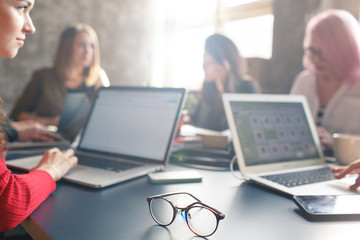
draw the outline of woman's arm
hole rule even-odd
[[[77,158],[73,156],[73,150],[68,150],[63,153],[57,149],[51,149],[45,153],[38,166],[27,174],[11,174],[11,172],[6,166],[4,157],[1,158],[0,163],[0,232],[5,231],[9,231],[20,223],[34,211],[49,195],[56,187],[55,181],[59,180],[68,170],[77,165]]]
[[[51,125],[57,126],[59,122],[60,116],[50,117],[43,117],[35,115],[28,113],[30,112],[19,112],[17,115],[17,121],[19,121],[32,120],[40,123],[46,126]]]

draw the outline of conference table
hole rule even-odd
[[[314,221],[305,217],[295,204],[291,197],[263,187],[251,182],[247,182],[234,177],[229,170],[212,170],[196,169],[203,175],[202,182],[169,184],[151,184],[146,176],[145,176],[102,189],[93,189],[62,181],[58,182],[57,189],[21,224],[34,239],[50,239],[59,240],[84,239],[88,240],[97,239],[152,240],[172,240],[203,239],[193,234],[180,216],[169,227],[162,227],[156,224],[150,215],[146,198],[150,196],[164,193],[184,191],[192,194],[205,203],[225,213],[225,218],[220,221],[218,229],[209,239],[252,239],[256,240],[263,239],[289,240],[304,239],[357,239],[360,227],[360,221],[318,220]],[[166,169],[174,171],[191,169],[187,166],[171,164]]]

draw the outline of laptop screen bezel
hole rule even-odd
[[[143,163],[145,162],[149,164],[158,164],[165,165],[168,163],[171,151],[171,146],[175,136],[180,117],[181,111],[183,107],[186,92],[185,88],[167,88],[145,87],[121,86],[112,86],[108,87],[102,87],[98,90],[90,111],[90,113],[87,119],[80,138],[79,143],[76,150],[78,152],[85,152],[91,154],[95,154],[117,159],[124,159],[133,161],[137,161]],[[96,106],[96,102],[99,96],[103,91],[119,91],[119,93],[126,91],[140,91],[147,92],[151,91],[172,92],[180,94],[180,100],[178,106],[177,113],[173,120],[172,129],[168,143],[166,147],[165,153],[163,159],[154,160],[154,159],[139,157],[135,156],[131,156],[123,154],[110,153],[105,151],[94,150],[86,148],[81,147],[84,135],[88,126],[95,107]]]
[[[325,164],[325,160],[321,149],[321,145],[317,134],[315,125],[309,108],[305,97],[300,95],[269,94],[239,94],[227,93],[223,95],[223,101],[226,115],[230,130],[232,135],[232,139],[234,148],[241,173],[245,175],[250,174],[286,170],[301,167]],[[245,161],[241,146],[240,138],[239,138],[236,124],[235,124],[233,112],[230,104],[234,102],[269,102],[300,103],[303,107],[315,145],[319,158],[313,158],[297,160],[286,162],[272,163],[248,166]]]

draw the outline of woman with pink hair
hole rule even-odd
[[[343,10],[328,10],[311,18],[306,29],[304,41],[304,51],[303,62],[305,70],[297,76],[290,93],[304,95],[307,99],[311,112],[316,123],[319,137],[321,142],[326,148],[331,149],[333,143],[331,134],[336,133],[360,134],[360,98],[360,28],[358,23],[354,17],[349,13]]]

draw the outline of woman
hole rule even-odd
[[[10,230],[20,223],[36,209],[49,195],[56,187],[55,181],[59,180],[68,170],[76,165],[77,159],[73,154],[73,150],[68,150],[62,153],[57,149],[51,149],[45,153],[38,166],[27,174],[18,175],[14,174],[6,167],[5,162],[4,152],[1,150],[0,169],[0,232]],[[16,56],[19,48],[23,46],[27,34],[33,34],[35,30],[31,19],[29,13],[34,4],[34,0],[0,0],[0,55],[6,58],[12,58]],[[1,131],[0,138],[0,146],[2,150],[6,147],[6,138],[3,131]],[[6,117],[3,109],[1,107],[0,116],[3,123]]]
[[[346,11],[340,10],[328,10],[313,17],[309,22],[307,26],[304,41],[304,55],[303,60],[306,70],[298,75],[294,83],[291,93],[305,95],[309,104],[310,109],[314,119],[318,127],[318,133],[321,142],[326,148],[331,149],[333,143],[331,134],[336,133],[360,134],[360,112],[356,110],[360,108],[360,32],[359,25],[354,17]]]
[[[12,116],[16,121],[32,119],[46,125],[57,125],[65,96],[67,92],[86,92],[91,100],[94,96],[96,91],[100,86],[109,86],[109,81],[105,72],[100,66],[98,39],[95,32],[90,26],[83,24],[76,24],[65,29],[62,34],[55,59],[53,68],[45,68],[35,72],[31,80],[20,97],[17,101],[12,112]]]
[[[241,70],[241,56],[235,44],[228,38],[219,34],[213,34],[206,39],[203,66],[205,77],[199,102],[194,112],[190,114],[191,123],[199,127],[219,131],[226,130],[228,127],[226,118],[222,102],[222,93],[255,93],[257,90],[253,82],[243,76]]]

